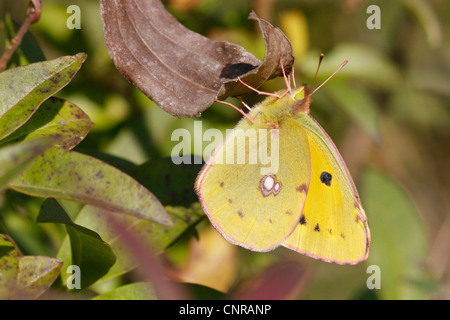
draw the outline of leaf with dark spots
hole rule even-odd
[[[186,28],[167,12],[159,0],[144,1],[140,0],[101,0],[100,5],[104,28],[104,37],[109,53],[117,68],[122,74],[148,97],[154,101],[164,110],[175,116],[184,116],[191,117],[198,116],[212,104],[216,98],[224,99],[228,97],[248,93],[249,89],[237,81],[237,77],[241,77],[246,83],[256,88],[263,84],[267,80],[282,74],[280,62],[281,56],[286,73],[290,71],[293,63],[292,46],[280,29],[274,27],[268,22],[259,18],[252,12],[249,17],[258,21],[266,43],[266,53],[263,63],[238,45],[223,41],[214,41]]]
[[[115,264],[116,257],[110,246],[95,232],[89,229],[74,223],[70,218],[63,208],[55,199],[50,198],[45,200],[41,207],[39,214],[36,220],[41,223],[60,223],[65,224],[67,232],[70,238],[71,246],[72,264],[77,265],[80,269],[80,279],[81,289],[87,288],[103,276]]]
[[[19,270],[17,279],[19,289],[17,294],[18,298],[35,299],[45,292],[53,283],[59,275],[63,265],[61,261],[55,258],[44,256],[22,256],[17,258]]]
[[[17,257],[5,255],[0,260],[0,275],[1,273],[0,282],[0,299],[4,300],[9,299],[13,299],[15,291],[17,286],[18,266],[18,262]]]
[[[127,174],[97,159],[74,151],[52,148],[33,161],[30,166],[13,179],[9,186],[17,191],[36,196],[61,198],[73,200],[103,208],[110,211],[127,214],[168,226],[172,225],[171,219],[157,198],[147,189]],[[102,176],[95,175],[101,170]]]
[[[15,256],[17,255],[18,249],[15,243],[14,242],[10,237],[5,234],[0,234],[0,258],[6,255],[6,254]]]
[[[80,53],[76,55],[62,57],[49,61],[39,62],[24,66],[13,68],[0,73],[0,140],[9,135],[23,125],[35,112],[42,103],[69,83],[74,75],[79,69],[86,58],[86,53]]]
[[[8,183],[38,156],[57,142],[59,137],[42,137],[28,140],[28,141],[16,144],[9,145],[5,147],[0,148],[0,190],[6,187]]]
[[[8,253],[0,257],[0,299],[35,299],[45,292],[53,283],[60,273],[62,262],[55,258],[43,256],[23,256],[16,247],[13,240],[9,236],[4,234],[0,234],[0,247],[11,245]]]
[[[83,140],[93,125],[86,113],[74,104],[59,98],[51,97],[43,103],[40,107],[26,123],[17,130],[0,142],[0,144],[13,142],[26,141],[37,137],[48,136],[59,136],[59,140],[55,146],[70,150]]]
[[[189,232],[195,232],[195,226],[206,217],[199,205],[196,196],[192,187],[201,165],[174,165],[170,158],[164,159],[156,159],[134,167],[130,164],[123,164],[115,158],[109,158],[97,153],[96,155],[115,166],[119,166],[156,195],[162,204],[179,205],[184,207],[175,207],[169,206],[165,207],[173,222],[174,226],[170,228],[165,227],[140,218],[129,215],[114,215],[128,231],[138,235],[144,240],[144,244],[153,250],[160,252],[175,243]],[[117,257],[117,262],[104,278],[110,278],[126,272],[136,267],[136,262],[128,256],[129,250],[109,225],[110,212],[91,206],[85,206],[76,217],[75,222],[97,232],[104,240],[110,244]],[[66,238],[57,256],[67,264],[72,264],[69,239]],[[61,274],[63,280],[69,276],[64,273]]]

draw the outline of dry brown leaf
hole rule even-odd
[[[252,11],[248,18],[258,21],[266,43],[266,51],[264,61],[259,60],[240,46],[228,42],[211,40],[184,27],[167,11],[159,0],[100,0],[100,6],[104,27],[104,36],[109,53],[117,68],[126,78],[164,110],[175,116],[197,117],[212,104],[216,98],[221,99],[246,93],[250,90],[237,81],[237,77],[241,77],[247,84],[257,88],[269,79],[282,75],[280,56],[282,59],[284,68],[289,74],[294,61],[291,44],[281,30],[272,26],[269,22],[259,18]]]

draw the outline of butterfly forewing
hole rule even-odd
[[[354,264],[366,259],[368,253],[370,235],[365,214],[355,187],[341,156],[329,137],[316,121],[306,114],[300,114],[298,118],[301,126],[306,129],[311,158],[311,180],[303,213],[296,228],[283,245],[291,249],[322,260],[344,264]]]
[[[204,210],[217,230],[229,241],[255,251],[265,251],[272,250],[288,237],[298,223],[304,204],[309,183],[310,165],[310,153],[306,134],[301,130],[294,132],[284,129],[292,126],[296,119],[287,119],[278,129],[267,129],[267,126],[259,126],[245,122],[240,123],[222,146],[217,149],[214,154],[202,170],[196,183],[196,189]],[[258,139],[246,139],[245,147],[237,143],[239,135],[248,134],[247,129],[256,130]],[[235,145],[236,154],[232,155],[233,163],[226,161],[233,140]],[[266,164],[260,156],[266,149],[271,158],[271,164]],[[238,164],[238,152],[244,152],[246,156],[245,163]],[[255,152],[259,155],[256,163],[251,163],[249,156]],[[265,142],[261,129],[269,131]]]

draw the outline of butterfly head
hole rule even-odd
[[[291,98],[295,101],[294,105],[293,105],[290,113],[295,114],[300,111],[304,112],[308,114],[309,114],[310,108],[310,100],[311,92],[310,88],[308,88],[306,84],[303,84],[299,86],[292,90]]]
[[[348,60],[345,60],[334,73],[330,76],[316,88],[313,91],[313,87],[318,74],[318,71],[321,63],[324,56],[325,55],[321,54],[316,72],[314,78],[310,87],[305,84],[301,85],[293,90],[289,89],[287,90],[291,92],[291,96],[296,102],[291,111],[291,113],[295,114],[299,111],[305,112],[305,113],[309,114],[310,108],[311,96],[339,71],[342,68],[348,63]]]

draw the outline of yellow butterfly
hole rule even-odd
[[[285,75],[289,90],[272,93],[261,103],[255,106],[248,115],[240,121],[222,145],[216,149],[197,177],[196,191],[204,211],[213,225],[229,242],[256,251],[270,251],[281,245],[317,259],[340,264],[356,264],[366,259],[369,253],[370,235],[367,218],[354,183],[340,154],[333,142],[324,130],[309,113],[310,97],[319,87],[313,93],[304,84],[292,90]],[[276,154],[269,167],[267,159],[269,154]]]

